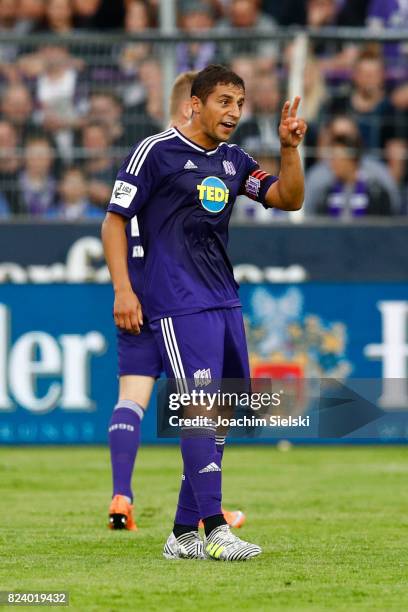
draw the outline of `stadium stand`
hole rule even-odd
[[[86,201],[103,211],[118,162],[132,144],[163,129],[167,121],[164,105],[165,78],[163,64],[163,42],[160,37],[158,1],[124,0],[112,2],[105,0],[0,0],[0,188],[2,216],[49,214],[46,210],[57,210],[63,204],[59,186],[71,169],[81,164],[88,191]],[[403,32],[407,18],[396,2],[316,0],[288,0],[285,4],[254,0],[178,0],[176,39],[165,43],[174,55],[176,73],[188,69],[200,69],[209,62],[228,62],[247,82],[247,100],[241,124],[233,139],[274,168],[278,145],[277,128],[280,108],[291,71],[295,26],[306,28],[309,35],[309,50],[303,77],[303,115],[310,124],[303,153],[308,174],[305,215],[314,215],[319,207],[309,189],[310,183],[319,195],[327,189],[327,181],[315,186],[320,174],[315,167],[330,169],[327,124],[338,115],[347,114],[356,123],[363,145],[360,181],[371,181],[365,176],[367,159],[375,160],[390,198],[390,213],[407,214],[408,84],[406,54],[407,42]],[[49,145],[43,149],[48,186],[41,205],[28,203],[28,166],[33,137]],[[280,217],[253,210],[246,202],[244,218],[261,221]],[[343,35],[328,35],[337,26],[348,26]],[[392,40],[395,27],[403,35]],[[243,219],[241,209],[236,218]]]

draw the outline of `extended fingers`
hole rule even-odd
[[[282,110],[281,119],[282,121],[286,120],[289,116],[290,101],[287,100],[284,104]]]
[[[296,96],[294,100],[293,104],[290,111],[290,115],[291,117],[295,117],[297,116],[297,112],[300,104],[301,99],[300,96]]]

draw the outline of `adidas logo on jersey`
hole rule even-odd
[[[190,160],[188,160],[184,166],[184,169],[188,170],[191,169],[197,169],[198,167]]]
[[[198,473],[200,474],[212,472],[221,472],[221,468],[214,462],[212,462],[200,470],[199,471]]]

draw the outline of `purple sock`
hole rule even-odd
[[[183,474],[175,520],[175,524],[194,526],[198,525],[200,519],[200,515],[197,504],[189,479]],[[215,440],[216,442],[216,450],[219,456],[221,466],[225,445],[225,436],[216,436]]]
[[[140,443],[140,426],[144,413],[143,409],[139,405],[132,401],[128,400],[120,400],[115,407],[109,426],[109,442],[111,458],[113,485],[113,496],[119,494],[129,497],[133,502],[133,495],[131,487],[131,480],[136,456]]]
[[[184,472],[182,479],[178,501],[177,509],[175,519],[175,524],[194,527],[197,527],[200,519],[200,515],[195,497],[189,479]]]
[[[185,429],[182,431],[181,444],[181,449],[184,465],[184,472],[187,480],[190,485],[197,504],[199,517],[204,518],[222,513],[221,506],[221,477],[220,456],[216,450],[214,430],[210,428],[206,429]],[[176,522],[183,524],[192,524],[184,521],[184,515],[181,511],[181,515]]]
[[[225,436],[220,436],[216,435],[215,439],[216,443],[216,447],[217,453],[218,453],[220,458],[220,462],[222,462],[224,450],[225,448]]]

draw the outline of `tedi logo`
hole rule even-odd
[[[74,334],[61,335],[58,339],[43,331],[34,331],[23,334],[10,346],[11,319],[9,310],[4,304],[0,304],[0,411],[11,411],[15,409],[16,403],[31,412],[39,414],[51,411],[57,404],[64,410],[89,411],[95,409],[90,394],[89,375],[91,356],[103,353],[106,348],[106,341],[103,335],[93,330],[84,335]],[[51,376],[57,379],[49,382]]]
[[[224,182],[217,177],[211,176],[205,178],[200,185],[197,185],[197,189],[199,194],[199,198],[202,205],[206,210],[212,213],[218,213],[223,210],[228,202],[229,196],[229,191]]]
[[[383,342],[379,344],[370,344],[366,346],[364,352],[366,356],[372,359],[381,359],[383,372],[383,391],[380,400],[380,405],[385,408],[406,408],[408,404],[407,374],[408,344],[407,332],[408,328],[408,301],[380,301],[378,305],[382,319],[382,334]]]

